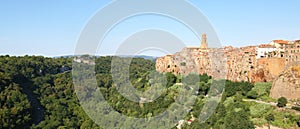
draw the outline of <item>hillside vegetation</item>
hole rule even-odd
[[[140,58],[134,58],[130,64],[129,73],[130,81],[135,88],[140,91],[146,91],[151,88],[156,81],[162,82],[155,84],[166,85],[165,89],[158,98],[148,103],[140,103],[131,101],[119,93],[116,84],[113,80],[111,74],[111,62],[113,57],[97,57],[96,60],[95,72],[97,80],[97,88],[99,88],[107,102],[118,112],[128,116],[139,118],[145,118],[158,115],[168,109],[178,96],[179,90],[183,87],[187,89],[192,88],[197,88],[197,92],[193,94],[192,98],[196,100],[193,106],[188,111],[187,115],[182,119],[186,121],[195,118],[190,125],[186,122],[181,127],[187,129],[203,128],[208,129],[212,128],[217,129],[253,129],[257,125],[267,125],[269,124],[284,128],[296,127],[300,120],[299,116],[294,111],[284,110],[278,110],[278,108],[271,105],[259,103],[252,101],[244,101],[245,99],[252,100],[272,101],[268,96],[269,94],[270,84],[266,83],[253,84],[246,82],[238,82],[224,81],[225,87],[218,86],[218,82],[205,74],[201,75],[191,74],[187,76],[176,76],[171,73],[159,73],[155,72],[155,65],[154,61]],[[0,56],[0,128],[44,128],[48,129],[57,128],[75,129],[79,128],[84,129],[96,129],[101,127],[94,123],[85,112],[80,105],[74,90],[72,74],[72,62],[73,58],[47,58],[39,56],[28,56],[20,57]],[[217,106],[216,110],[213,110],[212,115],[208,120],[203,123],[199,120],[202,109],[206,103]],[[208,94],[214,97],[221,94],[221,98],[220,102],[216,100],[210,100]],[[269,115],[274,115],[274,119],[265,119],[267,118],[273,118]],[[196,78],[200,78],[200,81],[194,81]],[[133,127],[139,127],[139,125],[130,125]],[[154,79],[149,77],[155,74]],[[167,80],[158,77],[164,76]],[[124,77],[121,74],[116,76]]]

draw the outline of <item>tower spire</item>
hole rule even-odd
[[[206,34],[203,34],[202,37],[202,39],[200,47],[202,49],[207,49],[208,47]]]

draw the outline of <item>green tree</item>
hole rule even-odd
[[[259,95],[258,94],[256,91],[251,90],[251,92],[250,90],[247,94],[247,97],[251,99],[257,99]]]
[[[1,92],[0,93],[0,128],[18,128],[29,127],[29,123],[31,119],[30,114],[30,110],[31,106],[27,97],[25,94],[22,94],[18,85],[14,83],[13,83],[8,86],[6,86],[4,90]]]
[[[196,85],[200,80],[199,75],[194,73],[190,73],[190,74],[185,77],[184,77],[182,81],[184,82],[182,83],[186,83],[188,85]]]
[[[280,97],[278,100],[277,106],[280,107],[285,107],[287,103],[287,99],[284,97]]]
[[[173,73],[166,73],[165,75],[167,79],[167,87],[169,87],[173,86],[176,82],[177,78],[176,77]]]
[[[270,123],[275,120],[275,118],[273,114],[269,114],[264,118],[268,121],[268,125],[269,129],[270,129]]]
[[[227,115],[225,118],[225,128],[228,129],[254,129],[254,125],[249,119],[246,111],[244,110],[240,110],[236,111],[234,110],[232,111],[228,114]]]

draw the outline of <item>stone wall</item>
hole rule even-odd
[[[273,55],[262,58],[257,58],[257,46],[251,46],[238,48],[230,47],[232,46],[216,49],[206,48],[201,45],[203,47],[195,48],[185,48],[180,52],[162,57],[158,58],[156,62],[156,70],[160,72],[171,72],[175,74],[179,74],[186,75],[190,73],[204,74],[205,73],[215,78],[220,79],[225,79],[233,81],[246,81],[254,83],[257,82],[273,82],[272,88],[270,92],[270,96],[274,98],[285,97],[289,99],[295,99],[300,98],[300,67],[298,63],[300,60],[300,40],[292,44],[285,44],[281,46],[280,52],[272,52]]]
[[[180,52],[178,52],[173,55],[169,55],[162,57],[158,58],[156,64],[156,70],[160,72],[171,72],[175,74],[181,74],[186,75],[190,73],[204,74],[205,73],[215,78],[219,78],[226,79],[233,81],[263,82],[268,81],[266,82],[272,81],[281,73],[287,64],[292,62],[287,62],[285,57],[288,57],[289,57],[288,52],[284,57],[280,58],[281,57],[262,58],[256,59],[256,46],[250,46],[246,47],[236,48],[230,46],[228,47],[220,48],[216,49],[202,48],[185,48]],[[295,58],[297,53],[292,53]]]

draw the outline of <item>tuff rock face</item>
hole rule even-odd
[[[289,100],[297,99],[300,98],[300,65],[294,65],[290,67],[289,67],[280,74],[278,78],[274,80],[272,88],[270,92],[270,96],[273,98],[276,98],[285,97]]]
[[[279,40],[275,40],[269,44],[264,44],[257,46],[249,46],[237,48],[230,46],[219,48],[208,48],[206,35],[203,35],[200,47],[188,47],[184,48],[179,52],[161,57],[156,59],[156,70],[159,72],[170,72],[179,75],[187,75],[191,73],[202,74],[206,74],[216,79],[225,79],[237,82],[241,81],[245,81],[253,83],[258,82],[274,82],[270,97],[278,98],[282,96],[291,99],[300,98],[299,74],[300,68],[294,66],[287,68],[291,64],[295,64],[300,61],[300,39],[292,43],[287,41]]]
[[[274,80],[284,68],[286,63],[284,58],[266,58],[256,59],[255,54],[255,47],[246,47],[242,48],[224,47],[226,48],[213,49],[189,48],[185,48],[180,52],[174,54],[161,57],[156,60],[156,70],[160,72],[170,72],[176,74],[186,75],[190,73],[205,74],[205,73],[215,78],[223,79],[227,79],[233,81],[261,82],[269,82]]]
[[[203,74],[205,73],[215,78],[227,79],[233,81],[245,81],[254,83],[257,82],[273,82],[284,69],[287,65],[295,63],[300,61],[300,40],[292,41],[278,40],[274,40],[269,44],[263,44],[256,46],[249,46],[236,48],[231,46],[228,46],[220,48],[214,48],[208,47],[208,41],[205,33],[204,35],[203,33],[200,47],[189,47],[183,48],[183,50],[174,54],[161,57],[156,60],[156,70],[159,72],[170,72],[175,74],[186,75],[192,73]]]

